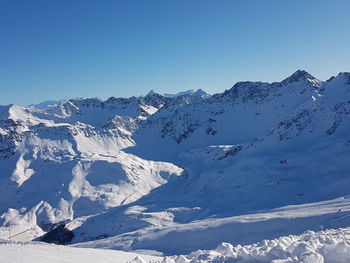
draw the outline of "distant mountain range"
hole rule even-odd
[[[201,89],[197,89],[199,90],[191,90],[180,92],[176,94],[162,94],[166,97],[168,97],[172,98],[184,95],[190,95],[198,97],[201,97],[206,98],[211,96]]]
[[[174,94],[162,94],[162,96],[172,98],[184,95],[188,95],[200,97],[207,97],[211,96],[204,91],[200,89],[197,90],[190,90],[181,92]],[[28,105],[28,107],[31,107],[39,109],[43,109],[48,107],[52,107],[60,105],[68,101],[69,100],[63,99],[61,100],[49,100],[41,102],[42,103]],[[152,90],[145,96],[150,96],[158,94]],[[80,100],[83,100],[85,98],[80,98]]]
[[[26,240],[37,239],[59,227],[73,234],[71,239],[58,240],[58,235],[51,235],[51,242],[73,244],[77,246],[111,248],[126,250],[147,249],[160,251],[166,254],[185,254],[197,249],[210,249],[222,242],[245,244],[292,234],[300,234],[306,230],[319,230],[349,226],[350,202],[348,197],[350,190],[350,73],[342,73],[322,82],[304,70],[299,70],[281,82],[238,82],[225,92],[209,95],[201,90],[162,95],[152,91],[141,97],[98,99],[77,99],[45,102],[27,107],[12,105],[0,106],[0,226],[0,238],[6,238],[8,224],[14,233],[24,233],[21,238]]]
[[[42,109],[52,106],[50,107],[55,106],[57,106],[66,102],[68,101],[66,100],[49,100],[45,101],[41,102],[42,103],[28,105],[28,107],[32,107],[40,109]]]

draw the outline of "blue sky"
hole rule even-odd
[[[210,93],[221,92],[229,88],[237,81],[246,80],[278,81],[290,75],[298,69],[304,69],[323,80],[341,71],[350,71],[350,21],[349,16],[350,0],[295,0],[291,1],[275,0],[214,1],[198,0],[146,0],[142,1],[128,0],[123,1],[59,0],[0,0],[0,104],[16,104],[23,105],[40,102],[44,100],[79,97],[99,97],[104,99],[113,96],[128,96],[145,94],[151,89],[161,93],[174,93],[182,90],[202,88]]]

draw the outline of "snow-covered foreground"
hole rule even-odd
[[[233,246],[228,243],[222,243],[214,250],[208,250],[204,251],[200,250],[194,252],[186,256],[179,256],[168,258],[166,262],[199,262],[211,262],[222,263],[226,262],[252,263],[268,262],[277,263],[290,263],[294,262],[307,263],[347,263],[350,259],[350,228],[344,228],[342,229],[322,231],[318,232],[308,231],[301,235],[297,236],[291,235],[269,240],[264,240],[258,243],[244,246]]]
[[[104,233],[104,228],[112,229],[116,222],[128,225],[130,229],[134,226],[135,231],[120,234],[116,233],[107,238],[74,244],[73,246],[89,248],[105,248],[129,251],[141,249],[156,250],[167,255],[186,254],[199,249],[210,249],[223,242],[245,245],[257,242],[263,239],[271,239],[286,235],[301,235],[305,230],[319,231],[325,229],[348,227],[350,222],[350,200],[347,196],[331,200],[299,205],[292,205],[259,212],[219,218],[208,218],[187,222],[168,222],[172,211],[168,213],[145,213],[141,207],[130,207],[127,213],[132,213],[133,217],[129,217],[123,220],[118,215],[120,211],[108,213],[85,222],[84,226],[76,231],[77,237],[90,230],[92,234],[98,236]],[[186,212],[190,218],[195,211],[179,209],[177,215],[185,220]],[[151,223],[140,228],[141,221],[146,219]]]
[[[187,255],[182,255],[167,257],[159,257],[111,250],[67,247],[30,242],[24,243],[17,242],[13,243],[6,242],[0,243],[0,262],[53,263],[72,262],[97,263],[95,262],[112,263],[124,262],[141,263],[145,262],[180,263],[202,263],[206,262],[225,263],[258,263],[262,262],[283,263],[301,262],[306,263],[345,263],[349,262],[350,256],[350,228],[341,228],[316,232],[308,231],[298,236],[293,235],[285,236],[270,240],[264,240],[260,242],[243,246],[239,245],[233,246],[229,243],[221,243],[215,250],[198,250]]]
[[[60,246],[37,242],[0,242],[0,263],[79,263],[77,262],[86,263],[120,263],[131,262],[135,263],[152,262],[161,262],[162,258],[154,256],[144,255],[141,256],[137,254],[113,250],[72,248],[70,247]]]

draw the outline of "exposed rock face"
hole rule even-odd
[[[68,243],[72,240],[74,236],[73,232],[65,228],[65,224],[61,224],[55,228],[44,235],[40,240],[47,243],[53,243],[59,245],[63,245]]]

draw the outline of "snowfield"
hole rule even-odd
[[[14,243],[0,241],[0,262],[3,263],[71,263],[79,262],[88,263],[124,263],[128,262],[139,263],[147,262],[152,263],[161,262],[161,257],[145,255],[140,255],[135,253],[131,253],[119,251],[96,249],[85,249],[73,248],[37,242],[12,242]]]
[[[66,247],[41,243],[0,242],[0,262],[52,263],[75,262],[94,263],[98,262],[109,263],[142,263],[146,262],[153,263],[201,263],[205,262],[226,263],[263,263],[267,262],[278,263],[322,263],[326,262],[335,263],[345,263],[349,262],[350,254],[350,228],[341,228],[336,230],[332,229],[318,232],[308,231],[299,236],[291,235],[277,238],[243,246],[240,245],[234,246],[229,243],[221,243],[216,249],[210,250],[198,250],[186,255],[181,255],[168,257],[154,256],[110,250]]]
[[[347,228],[350,224],[350,73],[340,73],[326,81],[319,80],[305,71],[299,70],[281,82],[240,82],[222,93],[209,95],[201,90],[162,95],[152,92],[142,97],[98,99],[76,99],[28,107],[12,105],[0,106],[0,239],[27,242],[44,240],[52,243],[72,246],[67,248],[31,243],[23,246],[34,250],[48,248],[99,253],[95,248],[121,250],[126,252],[155,251],[177,262],[199,261],[232,262],[269,262],[278,258],[284,262],[341,262],[347,258]],[[234,246],[222,245],[214,251],[190,252],[215,248],[222,242],[230,243]],[[23,245],[3,243],[2,248],[16,249]]]
[[[263,239],[271,239],[290,234],[302,234],[306,229],[316,231],[332,228],[347,227],[350,221],[350,199],[346,197],[327,201],[282,207],[275,209],[229,217],[218,218],[212,217],[194,221],[186,222],[186,213],[188,218],[201,211],[197,209],[192,210],[181,208],[171,210],[166,213],[146,213],[143,207],[132,207],[128,209],[129,218],[127,222],[115,213],[104,214],[102,218],[92,218],[83,225],[76,233],[86,232],[92,230],[96,236],[105,232],[97,225],[104,221],[103,227],[111,229],[115,222],[132,226],[137,226],[136,218],[143,217],[143,221],[147,221],[151,223],[142,227],[136,227],[124,234],[114,235],[103,239],[79,243],[72,245],[76,247],[105,248],[129,251],[144,249],[160,251],[167,255],[186,254],[199,249],[210,249],[223,242],[245,245],[257,242]],[[174,214],[182,218],[182,222],[176,222],[170,217]]]

